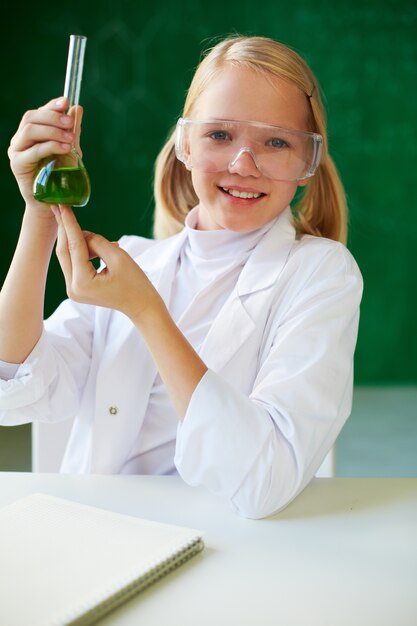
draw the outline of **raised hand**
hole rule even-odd
[[[145,314],[153,309],[164,307],[163,301],[144,273],[127,252],[98,234],[82,231],[71,208],[62,206],[52,208],[58,224],[58,235],[56,251],[65,279],[68,296],[75,301],[111,308],[123,312],[135,323],[140,324]],[[105,265],[100,271],[96,270],[90,259],[100,257]]]
[[[11,168],[19,186],[20,192],[27,203],[34,204],[43,209],[49,210],[48,205],[43,205],[34,201],[32,194],[33,181],[39,168],[40,161],[49,156],[69,153],[73,144],[80,150],[79,143],[80,127],[83,111],[82,106],[74,107],[66,114],[65,112],[69,103],[67,98],[62,97],[51,101],[38,109],[28,111],[24,114],[17,131],[11,141],[8,151]],[[76,125],[73,123],[77,117]]]

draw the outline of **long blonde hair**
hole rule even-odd
[[[334,163],[328,152],[328,146],[325,111],[320,95],[319,87],[315,76],[302,58],[288,46],[265,37],[247,37],[239,36],[225,39],[213,47],[199,64],[189,88],[183,111],[183,117],[191,117],[193,108],[207,85],[226,64],[256,69],[266,75],[271,74],[287,80],[294,84],[305,93],[310,106],[311,130],[323,136],[323,146],[321,162],[315,174],[301,191],[296,205],[292,207],[295,226],[299,234],[308,234],[330,238],[345,243],[347,236],[347,213],[346,198],[343,186]],[[191,175],[182,162],[177,160],[175,154],[175,130],[173,130],[157,158],[155,168],[154,191],[155,198],[154,235],[158,238],[163,238],[179,232],[183,227],[186,215],[199,202],[192,185]]]

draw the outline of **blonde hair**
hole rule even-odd
[[[329,154],[326,125],[326,114],[320,95],[319,86],[312,72],[303,59],[288,46],[265,37],[245,37],[239,36],[225,39],[213,47],[199,64],[189,88],[183,111],[183,117],[190,117],[198,99],[212,79],[227,64],[255,69],[267,76],[271,74],[290,81],[306,94],[310,108],[311,131],[322,134],[323,146],[321,162],[315,174],[302,189],[296,205],[292,207],[295,226],[299,234],[309,234],[346,242],[347,232],[347,213],[346,198],[343,186],[334,163]],[[177,160],[175,154],[175,128],[156,159],[154,187],[155,201],[154,235],[158,238],[164,238],[182,230],[186,215],[199,202],[192,185],[191,175],[182,162]]]

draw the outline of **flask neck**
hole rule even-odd
[[[69,109],[73,106],[79,104],[79,100],[81,85],[85,50],[87,38],[85,36],[71,35],[70,40],[64,90],[64,96],[69,99]]]

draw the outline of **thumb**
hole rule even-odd
[[[107,266],[111,266],[112,264],[116,263],[123,251],[119,247],[117,242],[111,242],[101,235],[87,231],[84,231],[85,240],[86,242],[90,257],[91,258],[99,257]]]
[[[74,118],[74,126],[73,130],[75,137],[74,141],[75,147],[80,156],[82,157],[82,151],[80,145],[81,124],[83,116],[84,111],[82,105],[73,105],[67,113]]]

